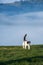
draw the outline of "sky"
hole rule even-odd
[[[0,13],[0,22],[1,20],[0,25],[0,45],[22,45],[23,41],[23,36],[24,38],[25,33],[27,33],[27,40],[30,40],[31,42],[31,44],[43,44],[43,11],[39,11],[41,12],[31,12],[30,14],[30,12],[22,14],[17,15],[19,14],[15,15],[10,15],[12,16],[8,15],[4,14],[5,13]]]
[[[16,1],[21,1],[19,0],[0,0],[0,3],[10,3]]]
[[[20,9],[18,8],[19,10],[17,11],[17,10],[15,10],[15,7],[7,6],[5,5],[6,6],[2,5],[0,6],[0,46],[9,46],[9,45],[12,45],[13,46],[13,45],[22,45],[23,42],[23,38],[25,34],[27,33],[27,40],[31,41],[31,44],[43,44],[43,11],[41,11],[41,8],[37,11],[36,9],[38,9],[38,8],[35,9],[35,6],[33,6],[34,8],[31,8],[30,6],[31,10],[32,10],[31,12],[24,12],[24,9],[23,9],[23,12],[21,8]],[[1,0],[2,2],[10,2],[8,0]],[[36,11],[33,11],[34,9],[36,10]],[[10,13],[12,13],[11,15]],[[43,8],[43,6],[42,7]],[[9,8],[11,8],[9,9]],[[13,1],[13,0],[12,0]],[[2,8],[2,9],[1,9]],[[14,9],[14,10],[13,9]],[[32,12],[33,11],[33,12]]]

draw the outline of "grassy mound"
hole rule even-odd
[[[24,49],[20,46],[0,46],[0,65],[43,65],[43,45],[35,45],[31,46],[31,49],[30,50],[26,49],[27,50]]]

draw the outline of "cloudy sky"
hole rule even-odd
[[[19,0],[0,0],[0,3],[10,3],[16,1],[21,1]]]
[[[0,45],[22,45],[23,39],[24,34],[27,33],[28,37],[27,35],[27,40],[31,40],[31,44],[43,44],[43,12],[30,12],[32,13],[27,13],[16,15],[12,15],[12,16],[4,14],[5,13],[0,13]]]
[[[23,41],[23,36],[24,38],[25,33],[27,33],[27,40],[30,40],[31,42],[31,44],[43,44],[43,11],[40,11],[40,10],[32,12],[33,11],[33,8],[31,9],[32,11],[30,12],[23,12],[20,8],[19,10],[21,11],[16,10],[12,11],[15,7],[11,7],[7,6],[7,8],[5,4],[5,6],[3,5],[1,5],[0,8],[0,45],[22,45]],[[7,3],[8,0],[6,0]],[[14,13],[12,14],[9,13]],[[1,0],[1,1],[2,1],[3,0]],[[10,0],[10,1],[11,1],[12,0]],[[42,7],[43,9],[43,6]],[[2,8],[2,9],[1,10],[1,8]],[[9,10],[9,8],[10,8],[10,9]],[[37,9],[38,9],[38,8],[37,7]],[[4,1],[5,1],[5,0],[4,0]]]

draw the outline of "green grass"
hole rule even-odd
[[[27,50],[26,48],[26,50],[21,47],[23,46],[0,46],[0,65],[43,65],[43,45],[32,45],[30,50]]]

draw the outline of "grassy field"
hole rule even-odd
[[[32,45],[30,50],[25,49],[27,50],[24,49],[20,46],[0,46],[0,65],[43,65],[43,45]]]

